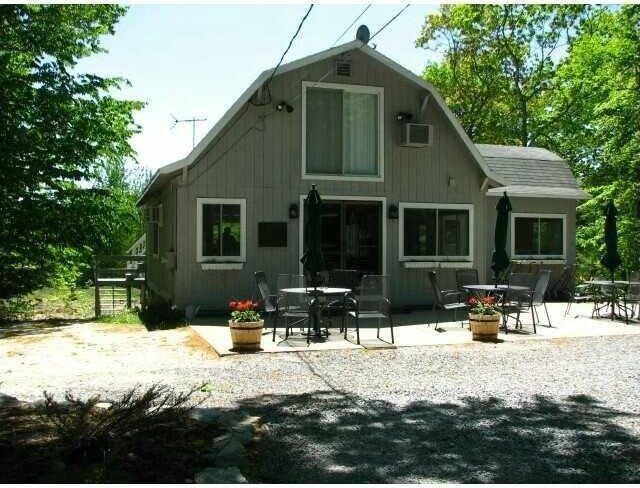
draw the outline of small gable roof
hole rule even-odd
[[[582,199],[588,198],[589,194],[580,189],[579,185],[567,162],[558,155],[544,148],[482,144],[475,144],[479,151],[492,171],[502,176],[506,183],[504,187],[493,188],[488,191],[487,195],[501,195],[505,190],[509,195],[518,196]]]
[[[435,87],[420,77],[379,52],[358,40],[349,42],[280,66],[276,74],[278,76],[313,63],[357,49],[382,63],[402,76],[428,91],[433,99],[440,107],[458,135],[486,176],[490,179],[500,184],[504,183],[502,177],[491,170],[455,116],[448,107]],[[178,174],[181,169],[192,165],[200,155],[204,153],[235,115],[241,110],[254,94],[269,78],[273,72],[272,68],[262,72],[258,77],[243,93],[215,125],[185,158],[163,167],[158,170],[143,192],[137,203],[141,206],[147,196],[161,187],[170,178]]]

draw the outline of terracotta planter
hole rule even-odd
[[[260,349],[264,320],[253,322],[241,322],[229,320],[229,327],[234,350],[239,351],[259,351]]]
[[[488,342],[496,342],[497,339],[500,321],[500,314],[493,315],[469,314],[470,328],[472,332],[472,336],[473,340]]]

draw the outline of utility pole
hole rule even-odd
[[[173,119],[173,123],[170,129],[173,129],[177,124],[182,123],[188,123],[188,122],[192,123],[192,150],[195,146],[195,128],[196,122],[203,122],[207,120],[206,118],[198,118],[194,117],[190,119],[180,119],[176,118],[173,114],[170,114]]]

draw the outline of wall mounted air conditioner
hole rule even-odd
[[[405,123],[402,127],[402,131],[401,146],[410,147],[423,147],[431,144],[432,136],[432,126],[427,124]]]

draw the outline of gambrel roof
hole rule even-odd
[[[374,49],[358,40],[355,40],[300,59],[280,66],[276,74],[278,76],[316,62],[324,60],[357,49],[375,59],[412,82],[428,91],[433,100],[437,103],[472,156],[487,177],[498,184],[505,184],[504,179],[489,167],[476,147],[468,136],[455,116],[448,107],[435,87],[420,77]],[[210,146],[231,120],[249,101],[259,88],[263,86],[272,74],[273,68],[262,72],[258,77],[243,93],[215,125],[185,158],[160,168],[149,183],[138,201],[138,205],[142,204],[147,196],[163,186],[170,179],[177,174],[184,168],[189,168]]]

